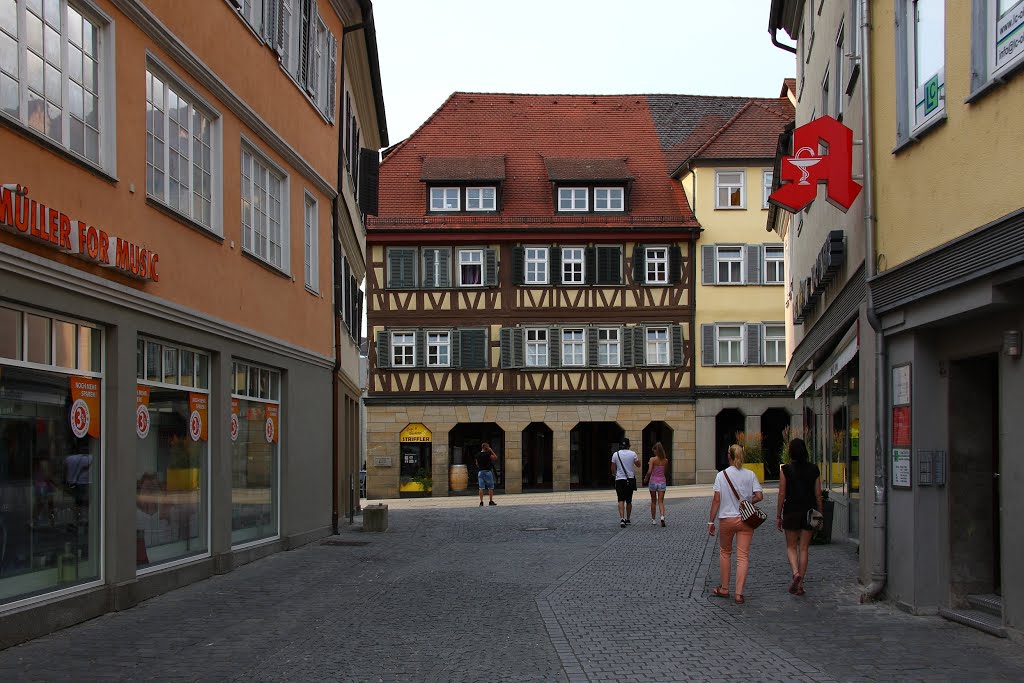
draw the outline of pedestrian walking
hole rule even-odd
[[[751,471],[743,468],[744,450],[737,443],[729,447],[728,453],[729,467],[717,474],[714,484],[714,491],[708,525],[709,535],[714,536],[717,518],[719,530],[720,584],[711,594],[716,597],[729,598],[729,590],[733,542],[735,538],[737,555],[736,570],[735,601],[738,605],[744,603],[744,588],[749,566],[749,552],[754,530],[743,522],[740,516],[739,506],[741,498],[755,504],[763,499],[762,487],[755,474]]]
[[[812,509],[822,513],[822,502],[820,472],[818,466],[810,462],[806,445],[803,439],[797,438],[790,441],[789,448],[791,463],[782,467],[782,476],[779,483],[777,527],[785,532],[788,559],[792,572],[792,579],[788,592],[800,596],[805,594],[804,585],[809,559],[809,545],[813,532],[808,515]]]
[[[497,459],[497,455],[491,448],[488,442],[482,442],[480,451],[476,456],[476,462],[478,470],[479,505],[483,506],[484,491],[487,490],[489,497],[489,506],[495,506],[498,504],[494,500],[494,495],[495,479],[493,469],[493,464]]]
[[[656,442],[653,447],[653,456],[648,463],[648,470],[643,482],[648,486],[651,498],[651,524],[657,524],[656,513],[660,508],[660,526],[666,526],[664,501],[667,487],[666,468],[669,462],[661,442]]]
[[[632,508],[633,493],[636,488],[636,477],[634,467],[641,464],[637,455],[630,447],[630,440],[624,437],[621,442],[620,447],[611,457],[611,473],[615,480],[615,486],[618,510],[620,517],[620,527],[622,528],[631,523],[630,519]]]

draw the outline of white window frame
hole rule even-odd
[[[598,355],[597,364],[602,367],[617,367],[621,365],[622,351],[622,335],[620,327],[601,327],[597,329],[598,341]]]
[[[545,246],[524,246],[523,282],[527,285],[547,285],[550,281],[550,274],[549,261],[550,249]]]
[[[933,0],[933,7],[943,9],[943,42],[942,46],[943,60],[942,65],[936,73],[929,76],[922,86],[918,86],[917,66],[918,28],[916,18],[917,3],[922,0],[905,0],[903,19],[905,23],[905,51],[902,57],[898,56],[899,66],[903,73],[907,90],[907,111],[903,114],[908,122],[909,137],[912,138],[945,117],[946,108],[945,103],[945,4],[939,0]],[[926,101],[925,87],[934,75],[938,79],[937,106],[930,113],[923,110]],[[918,104],[922,105],[920,116],[918,112]]]
[[[646,246],[644,253],[644,262],[645,284],[654,285],[669,284],[669,248],[666,246]]]
[[[741,285],[745,283],[745,269],[744,247],[741,245],[715,245],[715,283],[721,285]],[[722,280],[720,266],[724,263],[730,264],[730,276],[728,280]],[[739,278],[734,280],[732,277],[735,263],[739,265]]]
[[[743,169],[715,170],[715,208],[719,210],[741,210],[745,209],[746,198],[745,193],[745,186],[746,174]],[[740,201],[738,205],[733,205],[731,198],[735,187],[739,189],[740,197]],[[721,202],[721,192],[723,189],[728,191],[729,201],[726,205]],[[727,182],[729,176],[738,176],[739,182]]]
[[[457,249],[458,271],[458,287],[483,287],[485,274],[484,269],[484,249]],[[479,283],[465,283],[463,280],[463,266],[477,266],[480,271]]]
[[[466,211],[495,211],[497,191],[495,186],[475,186],[466,188]]]
[[[743,323],[715,323],[715,365],[744,365],[744,350],[745,332]],[[729,359],[725,361],[722,357],[721,348],[722,343],[728,343],[730,346]],[[721,334],[724,329],[732,330],[733,329],[738,330],[738,335],[725,337]],[[736,359],[732,359],[733,351],[735,351]]]
[[[304,213],[303,217],[304,227],[304,279],[306,288],[315,293],[319,293],[318,250],[318,207],[317,200],[307,190],[304,194]]]
[[[668,366],[671,362],[671,340],[668,326],[649,326],[644,328],[645,350],[645,364],[649,366]]]
[[[423,333],[426,334],[426,354],[427,352],[426,365],[429,367],[451,367],[451,330],[428,330]]]
[[[762,209],[769,209],[769,204],[768,199],[772,192],[773,176],[773,169],[764,169],[762,172]]]
[[[289,178],[287,173],[243,137],[241,154],[242,160],[241,174],[242,186],[241,198],[242,206],[242,250],[274,268],[290,275],[290,235]],[[256,207],[255,197],[257,189],[264,190],[268,221],[273,215],[273,197],[271,193],[275,180],[281,194],[277,200],[279,211],[278,225],[281,255],[280,263],[275,262],[272,257],[273,235],[272,226],[268,223],[265,237],[267,241],[266,252],[261,254],[256,244],[256,238],[260,236],[255,227]],[[257,165],[267,174],[267,187],[258,189],[255,170]],[[245,205],[247,196],[251,205],[249,226],[245,222]],[[249,156],[252,169],[250,177],[246,178],[246,156]]]
[[[625,210],[624,199],[624,187],[612,186],[610,187],[595,187],[594,192],[594,208],[595,212],[621,212]]]
[[[772,323],[763,323],[763,341],[762,356],[764,365],[775,366],[782,366],[786,365],[786,336],[785,323]],[[769,348],[772,348],[778,359],[774,361],[769,361]],[[774,330],[775,334],[769,335],[769,328]]]
[[[525,352],[525,367],[548,367],[549,363],[549,354],[548,350],[549,336],[549,328],[529,328],[524,328]]]
[[[416,366],[416,335],[415,331],[403,330],[391,331],[390,336],[390,345],[391,367],[396,368],[411,368]]]
[[[560,332],[561,340],[561,365],[565,367],[586,367],[586,332],[584,328],[562,328]]]
[[[762,270],[764,274],[764,284],[769,285],[779,285],[784,284],[785,274],[784,247],[781,245],[764,245],[763,254],[763,263]],[[773,273],[774,277],[769,278],[769,273]]]
[[[560,212],[584,212],[589,211],[589,193],[588,188],[576,186],[568,187],[558,187],[558,205],[557,210]],[[562,206],[567,200],[568,206]]]
[[[16,121],[20,128],[40,139],[55,145],[75,159],[111,175],[116,175],[116,126],[115,57],[113,19],[88,0],[59,0],[60,27],[57,60],[48,59],[44,41],[42,54],[28,45],[27,14],[37,15],[29,10],[25,1],[15,4],[16,38],[4,29],[0,30],[15,42],[18,66],[16,75],[0,69],[0,107],[4,104],[3,93],[17,92],[17,114],[12,114],[5,109],[0,110],[0,115]],[[75,45],[68,16],[69,8],[96,28],[96,38],[89,58],[96,62],[95,79],[90,90],[86,85],[84,67],[77,79],[72,72],[72,51],[78,52],[81,64],[86,46],[80,37]],[[50,120],[44,115],[41,130],[31,124],[38,119],[29,110],[29,87],[43,102],[44,111],[47,106],[59,109],[60,133],[46,131],[46,122]],[[42,62],[41,86],[31,85],[30,56]],[[96,98],[94,119],[91,123],[85,112],[85,98],[87,94]],[[81,147],[72,138],[72,123],[81,124]],[[82,113],[73,112],[75,91],[81,91]],[[95,138],[95,156],[91,155],[86,133],[91,131]],[[56,84],[47,92],[47,74],[57,73]],[[46,22],[44,10],[43,33],[54,28]],[[59,60],[59,69],[53,62]]]
[[[574,247],[561,247],[561,283],[564,285],[581,285],[586,283],[586,250],[584,247],[574,246]]]
[[[435,212],[456,212],[461,210],[461,192],[459,187],[429,187],[430,199],[430,211]],[[454,199],[454,207],[449,203]]]

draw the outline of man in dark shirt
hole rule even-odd
[[[493,498],[494,489],[495,483],[492,463],[497,460],[497,455],[491,448],[487,442],[481,443],[481,450],[476,456],[476,462],[478,470],[478,478],[480,506],[484,505],[483,498],[485,487],[488,492],[490,498],[489,505],[493,506],[497,505]]]

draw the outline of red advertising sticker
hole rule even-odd
[[[233,442],[237,440],[240,428],[239,415],[239,405],[237,399],[231,399],[231,411],[229,421],[229,431],[230,437]]]
[[[266,409],[265,435],[268,443],[275,443],[278,441],[279,429],[278,406],[273,404],[267,404]]]
[[[72,432],[76,437],[81,438],[87,434],[95,439],[100,437],[101,418],[100,413],[100,394],[101,380],[96,378],[70,377],[70,384],[72,404],[70,418]]]
[[[189,421],[189,436],[194,441],[206,441],[208,438],[208,396],[204,394],[189,393],[190,414]]]
[[[895,447],[911,447],[911,410],[910,406],[897,406],[892,409],[892,445]]]
[[[137,405],[136,410],[136,431],[138,437],[144,439],[148,436],[150,429],[150,415],[148,407],[150,396],[150,391],[149,387],[141,385],[137,385],[136,391],[137,397],[136,401]]]

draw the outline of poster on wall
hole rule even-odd
[[[231,411],[229,421],[229,432],[232,443],[236,441],[239,435],[240,426],[239,417],[239,405],[237,399],[231,399]]]
[[[205,394],[189,393],[189,407],[190,411],[189,424],[189,435],[192,441],[206,441],[208,438],[208,396]]]
[[[76,377],[72,376],[70,380],[71,396],[72,404],[70,414],[70,426],[75,437],[81,438],[87,435],[98,439],[100,435],[100,394],[101,380],[96,378]]]
[[[911,366],[906,364],[892,368],[892,402],[894,406],[907,405],[911,404]]]
[[[136,433],[139,438],[144,439],[148,436],[151,423],[149,410],[150,392],[149,386],[137,385],[136,390]]]
[[[912,472],[911,467],[911,450],[908,448],[892,448],[892,486],[895,488],[910,488]]]
[[[892,409],[892,445],[899,447],[910,447],[911,443],[910,406],[897,406]]]
[[[276,443],[278,440],[279,427],[278,416],[278,406],[273,404],[267,404],[266,409],[265,437],[268,443]]]

